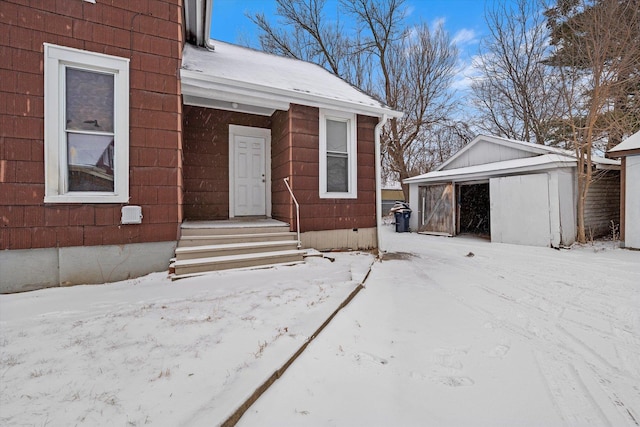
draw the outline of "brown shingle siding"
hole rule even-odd
[[[4,249],[16,249],[31,248],[32,237],[32,233],[36,229],[18,228],[8,228],[9,238],[3,242],[9,245]]]
[[[11,25],[17,25],[18,21],[18,13],[19,5],[12,3],[8,1],[0,2],[0,17],[4,23]]]
[[[178,175],[181,164],[181,102],[179,94],[178,71],[181,52],[181,0],[115,0],[93,4],[81,1],[25,0],[0,1],[0,31],[7,36],[0,38],[0,130],[0,191],[0,213],[12,211],[11,223],[2,222],[0,249],[21,249],[60,246],[116,244],[176,240],[181,206],[178,195],[181,179]],[[144,217],[142,225],[120,225],[121,204],[62,204],[44,205],[44,105],[43,46],[45,42],[73,48],[130,58],[130,204],[141,204]]]
[[[72,246],[79,246],[83,245],[83,227],[79,226],[71,226],[69,227],[59,227],[55,229],[56,242],[55,246],[63,247]],[[50,227],[46,230],[54,231]],[[49,247],[52,245],[47,245],[45,247]]]
[[[9,160],[31,160],[32,151],[31,146],[31,141],[27,140],[20,139],[14,138],[4,138],[0,146],[3,150],[2,155],[4,159]]]
[[[319,141],[318,137],[319,123],[319,109],[294,105],[289,112],[292,156],[293,160],[292,168],[293,176],[291,180],[294,193],[301,206],[301,231],[315,231],[375,227],[375,161],[374,132],[378,119],[374,117],[362,116],[357,117],[358,176],[357,180],[358,190],[357,199],[319,199]],[[289,194],[282,194],[283,204],[289,205]]]
[[[227,219],[229,214],[229,124],[265,128],[270,128],[272,120],[268,117],[190,106],[185,106],[183,115],[184,139],[184,167],[183,171],[184,183],[184,214],[186,219]]]
[[[22,183],[39,183],[44,184],[44,164],[41,162],[33,162],[29,161],[25,162],[21,161],[17,161],[15,164],[15,181]]]
[[[17,205],[41,205],[44,198],[44,185],[40,184],[34,184],[16,183],[10,187],[15,197],[13,202]]]
[[[76,207],[69,210],[69,225],[79,226],[82,225],[89,225],[95,223],[95,207],[88,205],[82,205]]]

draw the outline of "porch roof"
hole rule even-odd
[[[185,44],[180,74],[183,97],[186,104],[255,114],[270,115],[276,110],[288,110],[290,103],[353,112],[360,114],[379,117],[385,114],[394,117],[401,117],[402,113],[394,110],[315,64],[299,60],[278,56],[212,39],[215,50],[213,51]]]
[[[405,184],[418,183],[457,182],[488,179],[494,177],[504,176],[536,172],[559,168],[576,167],[577,163],[575,158],[570,157],[558,154],[547,154],[538,156],[490,163],[447,170],[438,170],[403,180]]]

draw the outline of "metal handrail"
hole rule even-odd
[[[296,227],[298,244],[297,247],[299,249],[301,248],[300,229],[299,203],[297,201],[289,184],[289,177],[287,177],[283,179],[287,188],[296,207]]]

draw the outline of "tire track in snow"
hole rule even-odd
[[[590,393],[578,374],[573,364],[553,359],[542,353],[535,351],[535,359],[539,370],[546,383],[552,401],[558,412],[569,426],[614,426]]]
[[[637,407],[640,403],[640,386],[633,387],[628,384],[640,384],[639,368],[640,340],[636,332],[640,329],[638,312],[620,289],[632,286],[627,277],[625,281],[616,280],[609,266],[586,266],[575,278],[562,272],[562,265],[511,265],[507,267],[489,259],[481,260],[476,257],[468,263],[456,263],[454,277],[447,277],[443,273],[453,265],[440,259],[420,257],[420,265],[413,266],[417,275],[426,279],[440,290],[464,306],[487,317],[489,326],[499,328],[522,338],[541,350],[536,359],[542,376],[548,385],[550,396],[558,412],[569,425],[638,425]],[[465,281],[489,297],[470,298],[469,287],[461,288]],[[624,395],[607,386],[613,381],[626,386]],[[566,328],[571,325],[586,334],[584,339]],[[611,349],[615,352],[613,362],[600,350]],[[554,359],[542,358],[544,354],[556,354]],[[589,368],[576,370],[576,364]],[[427,275],[422,269],[436,273]],[[459,277],[469,278],[460,283]]]

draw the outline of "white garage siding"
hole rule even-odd
[[[625,193],[626,195],[625,204],[625,247],[630,248],[640,249],[640,155],[636,155],[626,157]]]
[[[545,174],[534,174],[490,179],[490,201],[491,241],[495,242],[539,246],[550,246],[552,242],[550,223],[549,176]]]
[[[532,154],[523,150],[493,143],[486,141],[478,141],[472,150],[466,151],[454,159],[441,170],[447,170],[472,166],[485,164],[498,161],[503,161],[531,157]]]
[[[490,201],[491,241],[497,242],[537,246],[558,247],[572,244],[576,239],[575,203],[573,175],[569,169],[559,169],[545,173],[494,178],[490,179]]]

